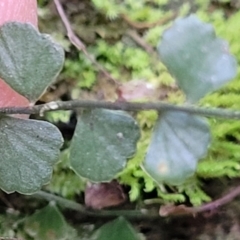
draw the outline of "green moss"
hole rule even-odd
[[[78,87],[91,89],[91,88],[94,84],[96,81],[96,76],[97,72],[96,71],[90,62],[85,56],[81,55],[80,54],[79,59],[67,59],[65,60],[64,69],[62,75],[62,77],[66,78],[70,78],[74,80],[77,84],[76,84]]]
[[[91,27],[91,31],[99,35],[88,46],[88,51],[116,78],[124,82],[134,79],[145,79],[150,82],[170,86],[175,82],[167,71],[165,66],[154,56],[147,54],[145,50],[140,47],[126,34],[128,26],[121,18],[121,13],[127,16],[134,22],[152,22],[165,17],[173,11],[169,10],[165,11],[170,1],[164,0],[123,0],[119,5],[117,0],[91,0],[96,12],[94,16],[99,20],[100,24],[95,26],[96,21],[85,28]],[[141,164],[145,156],[150,140],[153,127],[157,117],[156,112],[149,112],[141,112],[137,114],[137,120],[140,125],[142,134],[137,147],[136,155],[128,161],[127,167],[118,176],[119,182],[130,186],[130,200],[134,201],[140,199],[143,191],[148,192],[155,190],[162,203],[177,202],[183,202],[187,199],[195,206],[210,200],[209,196],[202,190],[204,186],[200,179],[226,177],[240,177],[240,153],[239,149],[240,133],[240,123],[236,121],[230,121],[215,119],[209,119],[212,132],[212,143],[209,149],[208,156],[199,163],[196,175],[180,186],[158,186],[141,168]],[[196,13],[202,20],[212,24],[216,30],[217,35],[229,42],[231,52],[236,56],[238,62],[240,63],[240,50],[238,26],[240,21],[240,11],[236,12],[227,19],[223,11],[217,9],[210,12],[208,8],[210,1],[202,0],[194,0],[198,8]],[[98,70],[81,52],[78,57],[68,57],[64,65],[63,77],[74,81],[78,87],[91,89],[94,84],[98,79]],[[84,182],[69,169],[64,156],[64,162],[56,166],[52,181],[48,187],[52,191],[71,197],[84,190]],[[240,69],[238,69],[238,75],[235,80],[214,93],[207,95],[199,104],[204,107],[218,107],[236,109],[240,109]],[[172,23],[170,21],[165,24],[142,30],[140,34],[143,40],[152,47],[156,47],[163,32]],[[168,92],[168,101],[173,103],[180,104],[184,102],[184,95],[179,91]],[[181,16],[188,14],[191,8],[188,2],[182,4],[178,10]],[[104,15],[104,20],[100,18],[97,14]]]
[[[67,149],[61,152],[61,154],[59,164],[55,165],[54,169],[53,176],[50,183],[46,186],[45,187],[46,190],[50,190],[51,192],[56,193],[64,197],[69,198],[74,198],[75,195],[80,193],[84,191],[85,187],[85,180],[84,180],[77,175],[70,169],[69,158],[69,149]]]
[[[70,111],[55,111],[57,112],[51,111],[53,112],[49,112],[45,113],[45,117],[48,121],[56,123],[59,122],[67,123],[69,121],[71,113]]]
[[[210,178],[232,177],[240,177],[240,153],[239,149],[240,135],[240,125],[239,121],[235,121],[214,119],[209,120],[212,132],[212,143],[209,150],[208,156],[198,164],[196,175],[184,184],[177,187],[168,186],[172,189],[167,191],[164,187],[159,187],[141,170],[140,166],[141,162],[144,157],[149,141],[152,126],[154,125],[154,122],[149,121],[148,114],[151,115],[151,113],[145,113],[139,114],[140,122],[144,132],[138,146],[138,150],[136,156],[131,160],[127,168],[121,176],[126,180],[126,174],[135,179],[129,185],[134,189],[133,194],[130,191],[130,199],[135,201],[140,191],[137,190],[139,178],[144,180],[143,188],[147,191],[151,191],[156,188],[159,197],[164,202],[185,202],[187,196],[191,203],[196,206],[212,199],[202,190],[201,178],[206,179]],[[197,13],[203,20],[211,23],[215,28],[218,36],[229,41],[231,53],[234,54],[238,62],[240,62],[240,54],[239,35],[237,30],[237,24],[240,20],[240,12],[235,13],[228,19],[225,18],[223,12],[218,10],[210,14],[205,10],[199,10]],[[201,106],[208,107],[218,107],[236,109],[240,109],[240,75],[238,74],[235,80],[212,94],[207,95],[200,103]],[[155,32],[160,32],[164,29],[161,27],[156,27],[149,30],[145,36],[149,43],[155,44],[157,40]],[[182,94],[170,93],[169,100],[176,103],[182,102],[184,98]],[[165,76],[161,78],[162,82],[171,77],[164,71]],[[150,127],[143,129],[144,123]],[[129,181],[123,181],[126,183]]]

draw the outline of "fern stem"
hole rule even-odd
[[[90,210],[86,208],[82,205],[73,201],[55,195],[44,191],[39,191],[31,196],[38,198],[42,198],[48,201],[55,201],[57,204],[62,206],[62,207],[70,209],[81,213],[86,216],[95,217],[99,217],[103,218],[104,217],[109,218],[121,216],[125,217],[129,219],[144,219],[149,218],[153,219],[154,218],[160,218],[158,211],[151,211],[146,209],[138,210]]]
[[[146,102],[142,103],[130,102],[123,102],[119,101],[115,102],[102,101],[84,100],[73,100],[71,101],[66,101],[64,102],[60,101],[47,103],[45,104],[26,107],[8,107],[0,108],[0,114],[42,114],[45,112],[61,110],[74,110],[83,108],[92,109],[100,108],[105,109],[116,110],[133,111],[137,111],[154,110],[159,112],[166,111],[177,111],[209,117],[213,117],[229,119],[240,119],[240,111],[220,108],[209,108],[199,107],[192,105],[177,105],[171,104],[164,102]]]

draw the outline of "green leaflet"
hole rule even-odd
[[[138,125],[132,117],[126,113],[121,111],[114,111],[99,109],[95,110],[89,111],[84,111],[79,118],[71,145],[70,156],[71,165],[74,171],[81,176],[95,182],[108,181],[114,178],[116,174],[122,170],[126,165],[128,157],[129,159],[135,152],[136,148],[136,144],[139,138],[140,134]]]
[[[52,173],[52,166],[59,160],[60,148],[63,142],[62,136],[58,129],[53,125],[45,121],[29,120],[20,119],[6,116],[0,116],[0,156],[1,154],[0,163],[0,188],[9,193],[16,191],[25,194],[30,194],[40,189],[42,185],[46,184],[50,181]]]
[[[16,91],[27,98],[32,102],[35,102],[49,85],[53,82],[62,68],[64,60],[64,52],[61,46],[53,42],[49,35],[41,34],[37,31],[35,27],[28,23],[10,22],[0,27],[0,77]]]
[[[134,229],[123,217],[120,217],[115,220],[104,225],[97,230],[94,234],[91,239],[96,240],[107,240],[105,239],[112,240],[139,240],[141,239],[140,236]]]
[[[76,231],[68,225],[64,218],[64,217],[57,207],[56,207],[54,203],[51,202],[49,205],[37,211],[32,215],[31,216],[26,218],[24,225],[25,231],[36,240],[41,240],[45,239],[50,240],[60,240],[77,239],[75,238],[76,234]]]
[[[196,171],[197,163],[207,152],[210,141],[210,134],[209,127],[204,118],[184,113],[171,111],[167,111],[160,114],[155,126],[151,142],[146,155],[143,165],[144,170],[158,183],[165,183],[173,185],[177,185],[182,183]]]
[[[226,42],[216,37],[213,27],[209,24],[202,23],[195,16],[191,15],[191,16],[181,19],[176,20],[174,25],[163,33],[162,39],[158,47],[158,50],[162,61],[167,67],[169,71],[177,81],[180,87],[186,95],[188,100],[192,102],[196,102],[206,94],[215,90],[222,86],[236,76],[237,70],[237,63],[234,57],[229,52],[228,46]]]

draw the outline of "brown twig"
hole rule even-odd
[[[134,219],[139,218],[139,219],[150,218],[158,218],[158,216],[162,217],[171,216],[195,215],[198,213],[215,210],[219,207],[225,205],[231,201],[240,194],[240,185],[232,190],[227,194],[221,198],[207,204],[205,204],[199,207],[186,207],[185,205],[173,206],[169,206],[171,205],[161,207],[158,215],[155,211],[153,212],[146,209],[142,210],[112,210],[90,211],[82,205],[55,195],[41,191],[37,192],[32,196],[44,198],[50,201],[55,201],[59,204],[65,207],[82,213],[86,215],[93,216],[105,217],[116,216],[124,216],[128,218]]]
[[[23,240],[19,238],[13,238],[9,237],[11,238],[7,237],[0,237],[0,240]]]
[[[61,101],[51,102],[44,104],[25,107],[6,107],[0,108],[0,115],[3,114],[41,114],[45,112],[61,110],[66,110],[85,109],[108,109],[112,110],[135,111],[141,111],[154,110],[159,112],[166,111],[173,111],[184,112],[190,114],[194,114],[203,116],[207,117],[211,117],[227,119],[240,119],[240,111],[233,110],[220,108],[209,108],[199,107],[192,105],[187,104],[185,105],[177,105],[169,103],[163,101],[153,102],[130,102],[120,101],[112,102],[108,101],[88,100],[72,100],[70,101]]]
[[[156,55],[156,53],[153,48],[152,46],[148,45],[135,30],[127,30],[126,32],[126,36],[127,35],[133,39],[139,46],[145,50],[148,54],[153,55],[153,54]]]
[[[74,32],[68,19],[59,0],[54,0],[54,2],[60,17],[66,29],[69,40],[78,50],[83,52],[86,57],[104,74],[107,78],[114,82],[114,84],[119,85],[118,81],[114,78],[111,75],[104,67],[99,64],[91,54],[89,54],[85,45],[80,39]]]
[[[90,216],[104,218],[123,216],[129,219],[155,219],[159,218],[158,212],[156,211],[149,210],[145,209],[135,210],[114,210],[116,209],[110,210],[91,210],[87,208],[83,205],[78,203],[71,200],[66,199],[62,197],[54,195],[55,194],[44,192],[46,191],[39,191],[34,194],[30,196],[32,197],[41,198],[45,199],[49,201],[54,201],[59,205],[65,208],[67,208],[81,213],[82,216]]]
[[[195,215],[198,213],[204,212],[207,211],[212,211],[217,209],[217,208],[226,204],[233,200],[233,199],[239,195],[240,195],[240,186],[238,186],[222,197],[216,200],[198,207],[188,207],[184,205],[172,206],[174,205],[166,205],[161,207],[159,212],[160,216],[164,216],[164,217],[168,216],[172,216],[191,215]]]
[[[176,12],[170,15],[153,22],[136,22],[130,19],[127,15],[123,14],[121,14],[121,16],[125,21],[130,26],[136,29],[145,29],[157,26],[157,25],[161,25],[165,24],[170,21],[176,17],[178,13]]]

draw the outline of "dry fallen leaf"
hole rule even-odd
[[[113,181],[109,183],[89,183],[85,191],[85,202],[86,206],[95,209],[100,209],[108,207],[117,206],[125,202],[127,198],[124,192],[123,191],[122,187],[117,181]]]
[[[151,99],[155,94],[156,89],[154,85],[143,80],[134,80],[130,81],[121,85],[118,90],[122,96],[120,97],[126,101],[129,101],[143,99]]]
[[[183,215],[190,214],[194,214],[194,213],[191,207],[188,207],[182,204],[177,206],[170,204],[162,206],[161,206],[159,211],[159,215],[163,217],[172,216]]]

